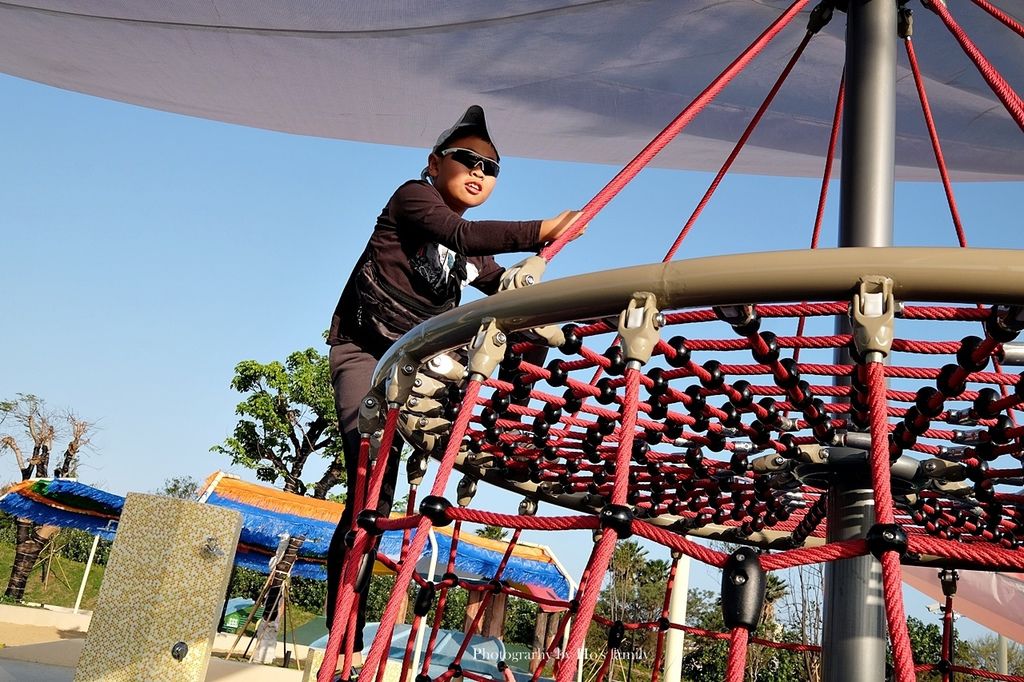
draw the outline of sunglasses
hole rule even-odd
[[[497,177],[499,173],[500,167],[498,162],[483,156],[472,150],[464,148],[453,147],[437,152],[440,157],[450,156],[454,160],[469,169],[472,170],[479,166],[485,176]]]

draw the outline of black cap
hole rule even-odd
[[[495,146],[487,130],[483,108],[478,105],[471,105],[453,125],[440,134],[433,148],[434,153],[442,150],[447,143],[454,138],[468,134],[475,134]],[[497,151],[495,147],[495,153],[497,158]]]

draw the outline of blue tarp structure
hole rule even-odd
[[[344,506],[337,503],[294,495],[237,479],[218,472],[208,478],[199,501],[239,511],[243,517],[243,526],[235,564],[266,573],[282,534],[302,535],[306,538],[293,569],[293,575],[326,580],[325,559],[329,543]],[[107,539],[112,539],[124,501],[123,497],[68,479],[36,479],[13,485],[0,500],[0,510],[44,524],[76,528]],[[535,594],[567,600],[570,595],[569,581],[546,550],[533,546],[517,546],[503,574],[503,578]],[[455,560],[456,572],[463,577],[490,579],[495,573],[505,550],[506,544],[467,534],[460,538]],[[388,531],[382,535],[379,551],[396,559],[402,549],[403,531]],[[450,551],[452,539],[445,528],[435,531],[439,565],[443,566]]]

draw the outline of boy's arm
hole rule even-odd
[[[396,192],[391,204],[391,213],[400,232],[416,231],[423,240],[437,242],[466,256],[490,256],[495,254],[535,250],[540,244],[541,221],[470,221],[463,218],[448,207],[434,188],[422,182],[409,182]]]
[[[484,257],[472,258],[470,262],[477,267],[479,272],[476,278],[468,283],[475,288],[488,295],[494,294],[498,291],[505,268],[501,266],[490,256]]]

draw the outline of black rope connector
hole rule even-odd
[[[666,360],[669,365],[676,368],[684,367],[688,365],[691,359],[691,352],[686,345],[686,338],[681,336],[673,336],[667,343],[675,352],[675,356],[669,357],[666,353]]]
[[[976,360],[973,357],[983,340],[976,336],[968,336],[961,339],[961,344],[956,353],[957,362],[961,367],[970,372],[978,372],[984,370],[988,363],[988,357],[986,356]]]
[[[755,347],[751,348],[752,355],[758,363],[767,365],[779,361],[780,353],[777,337],[774,333],[766,331],[758,334],[764,342],[767,348],[766,352],[762,353]]]
[[[563,408],[565,412],[574,414],[580,411],[584,402],[581,397],[575,393],[574,389],[570,388],[564,392],[562,397],[565,402]]]
[[[724,623],[727,628],[743,627],[750,631],[754,630],[760,622],[763,609],[767,582],[767,575],[759,560],[759,551],[749,547],[741,547],[733,552],[726,561],[723,571],[721,601]]]
[[[377,553],[375,549],[371,547],[361,558],[354,585],[355,594],[361,594],[367,587],[372,576],[373,568]]]
[[[625,636],[625,630],[624,623],[618,619],[609,627],[608,634],[607,645],[609,649],[618,649],[621,645]]]
[[[604,507],[600,513],[600,524],[602,528],[610,528],[615,531],[618,538],[623,539],[631,537],[633,533],[632,529],[633,513],[629,506],[610,504]]]
[[[414,605],[414,615],[421,617],[425,617],[429,612],[433,604],[434,598],[436,593],[436,589],[433,583],[425,583],[418,590]]]
[[[377,511],[372,509],[363,509],[357,516],[356,522],[358,527],[363,529],[372,536],[377,536],[382,534],[383,530],[380,529],[377,524],[382,515]]]
[[[459,582],[459,578],[457,574],[453,572],[447,572],[442,575],[442,582],[447,583],[451,587],[457,586]]]
[[[582,340],[577,331],[577,326],[573,324],[567,324],[562,327],[562,331],[564,335],[565,341],[559,346],[559,350],[566,355],[574,355],[578,353],[582,346]]]
[[[995,340],[1001,343],[1007,343],[1015,340],[1020,332],[1024,330],[1024,308],[1017,306],[1011,306],[997,305],[992,308],[989,316],[985,322],[986,333]]]
[[[509,667],[507,663],[503,660],[499,661],[498,660],[497,666],[496,666],[499,671],[503,673]]]
[[[957,592],[957,584],[959,577],[958,572],[954,569],[943,569],[939,572],[938,576],[944,596],[949,597],[954,596]]]
[[[356,530],[350,530],[345,533],[343,540],[346,547],[351,549],[354,546],[357,535]]]
[[[432,682],[432,679],[429,675],[420,673],[415,678],[415,682]]]
[[[563,368],[564,361],[561,359],[555,359],[548,363],[546,368],[549,372],[548,384],[557,387],[565,386],[568,376],[568,372]]]
[[[866,536],[866,542],[872,555],[879,559],[885,551],[895,551],[901,558],[906,554],[908,546],[908,539],[904,530],[898,524],[875,524],[869,530]]]
[[[813,8],[808,19],[807,31],[812,34],[816,34],[831,21],[833,13],[833,2],[830,0],[825,0]]]
[[[671,625],[671,621],[666,617],[663,616],[658,618],[657,624],[659,632],[665,632],[669,630]]]
[[[611,384],[611,380],[608,376],[599,380],[595,386],[599,390],[599,394],[596,397],[597,401],[601,404],[607,405],[615,402],[616,390]]]
[[[452,672],[454,677],[463,677],[463,670],[461,665],[454,662],[448,665],[448,670]]]
[[[500,580],[496,579],[491,579],[488,583],[490,589],[492,593],[496,594],[500,594],[503,590],[504,586]]]
[[[424,498],[421,502],[419,508],[419,513],[428,518],[433,526],[438,527],[443,527],[449,525],[451,521],[447,514],[452,505],[445,497],[431,495]]]

